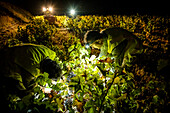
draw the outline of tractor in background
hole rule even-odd
[[[52,13],[53,12],[53,8],[51,7],[43,7],[44,19],[48,20],[49,22],[49,24],[55,24],[56,19],[55,18]]]

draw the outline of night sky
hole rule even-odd
[[[108,15],[116,14],[127,15],[137,14],[138,13],[142,15],[146,14],[151,15],[159,15],[164,16],[169,15],[168,11],[169,11],[168,1],[163,0],[159,0],[159,3],[157,0],[153,1],[149,0],[126,0],[4,0],[10,2],[23,8],[30,11],[33,14],[38,15],[42,14],[42,10],[41,12],[42,7],[46,4],[50,4],[54,6],[52,7],[55,7],[55,14],[62,15],[62,14],[66,14],[70,11],[68,10],[72,8],[76,9],[77,13],[77,14],[82,15],[89,14]]]

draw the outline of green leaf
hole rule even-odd
[[[120,81],[120,77],[116,77],[114,80],[114,83],[119,83]]]
[[[53,87],[52,85],[52,89],[54,89],[56,91],[60,91],[60,87],[58,85],[54,85]]]
[[[71,45],[68,49],[68,52],[71,52],[75,47],[75,45]]]
[[[90,107],[92,108],[88,109],[88,113],[95,113],[96,111],[94,107]]]
[[[71,82],[70,84],[69,82],[69,87],[74,87],[78,85],[79,84],[75,82]]]
[[[34,88],[34,92],[39,92],[40,93],[41,92],[40,87],[39,88],[38,86]]]
[[[74,82],[79,82],[80,80],[81,79],[77,76],[75,76],[71,78],[71,81]]]
[[[153,98],[153,102],[156,103],[158,102],[158,97],[159,99],[158,95],[154,95]]]

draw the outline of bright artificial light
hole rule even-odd
[[[85,47],[87,49],[90,47],[89,44],[86,44]]]
[[[43,8],[43,12],[45,12],[47,10],[44,6]]]
[[[73,9],[71,9],[70,12],[71,15],[74,15],[75,14],[75,10]]]
[[[53,9],[51,8],[53,7],[49,7],[49,11],[53,12],[52,11]]]

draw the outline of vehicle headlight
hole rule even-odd
[[[47,10],[44,6],[43,8],[43,12],[45,12]]]
[[[52,12],[53,8],[51,7],[49,7],[49,11]]]

